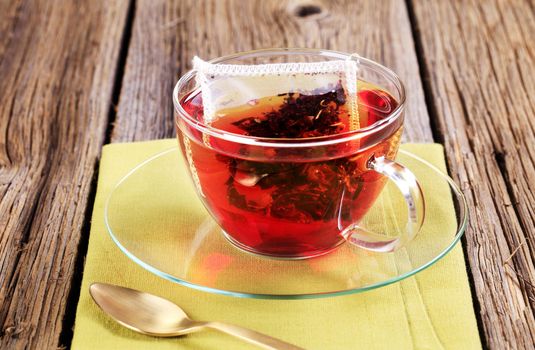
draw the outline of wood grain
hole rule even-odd
[[[99,2],[95,1],[0,1],[0,133],[0,349],[20,349],[25,348],[46,349],[57,348],[79,242],[93,172],[105,135],[119,49],[128,6],[128,1]]]
[[[213,1],[192,1],[141,0],[137,2],[133,32],[121,93],[116,123],[112,136],[112,142],[142,140],[174,136],[173,110],[171,96],[172,89],[181,74],[190,67],[191,58],[196,54],[206,59],[245,50],[273,47],[299,47],[324,48],[358,53],[382,63],[396,71],[406,84],[409,95],[405,137],[409,140],[427,142],[433,141],[426,107],[405,3],[401,0],[381,1],[318,1],[314,0],[298,1],[243,1],[237,0]]]
[[[535,15],[533,2],[520,0],[510,1],[431,1],[417,0],[412,4],[421,42],[423,59],[425,63],[439,130],[444,139],[450,168],[470,201],[471,223],[466,236],[468,256],[480,307],[480,314],[488,344],[492,348],[533,348],[535,341],[535,270],[534,266],[535,246],[535,73],[535,40]]]
[[[194,54],[208,59],[233,52],[266,47],[318,47],[357,53],[381,62],[401,75],[409,93],[405,140],[433,142],[428,111],[430,107],[434,134],[445,142],[450,170],[467,195],[472,219],[465,239],[486,342],[491,348],[532,348],[535,341],[535,142],[535,40],[535,6],[528,0],[407,1],[414,27],[410,23],[406,3],[401,0],[375,1],[268,0],[264,1],[214,0],[137,0],[133,28],[124,74],[117,114],[111,138],[114,143],[174,136],[171,90],[178,77],[188,68]],[[0,2],[0,217],[0,348],[57,348],[83,222],[94,168],[106,131],[114,84],[123,69],[116,69],[130,0],[106,2],[78,1],[13,0]],[[419,68],[426,73],[427,108]],[[417,52],[423,65],[418,67]],[[416,53],[413,34],[419,47]]]

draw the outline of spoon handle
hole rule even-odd
[[[229,334],[251,343],[270,350],[306,350],[304,349],[269,336],[255,331],[235,325],[217,322],[207,322],[204,326]]]

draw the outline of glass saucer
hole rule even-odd
[[[362,292],[400,281],[436,263],[454,247],[464,232],[467,222],[467,203],[454,181],[428,162],[404,150],[400,150],[396,160],[413,171],[421,184],[426,201],[426,218],[421,231],[415,239],[394,253],[373,253],[345,243],[329,254],[316,258],[301,260],[277,260],[245,253],[229,242],[198,199],[177,147],[157,154],[138,165],[120,180],[108,198],[105,207],[105,223],[114,242],[133,261],[158,276],[189,287],[209,292],[240,297],[276,299],[316,298]],[[394,232],[406,224],[406,208],[403,200],[394,185],[389,183],[364,219],[364,226],[377,232]]]

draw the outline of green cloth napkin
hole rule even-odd
[[[87,254],[74,332],[73,349],[256,349],[251,345],[215,331],[203,331],[179,338],[154,338],[138,334],[119,325],[101,311],[93,302],[88,292],[89,285],[94,282],[106,282],[146,291],[166,298],[183,307],[193,319],[222,321],[245,326],[308,349],[481,349],[461,245],[457,245],[444,259],[415,276],[382,288],[359,294],[320,299],[294,300],[266,300],[235,298],[198,291],[164,280],[145,270],[127,258],[112,241],[104,225],[104,202],[117,182],[132,168],[152,155],[176,145],[176,139],[146,142],[106,145],[103,150]],[[401,147],[445,170],[442,146],[432,144],[409,144]]]

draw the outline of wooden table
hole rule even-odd
[[[25,348],[44,349],[69,346],[86,250],[101,146],[106,143],[154,139],[174,136],[171,90],[178,77],[189,67],[193,55],[209,58],[254,48],[275,47],[314,47],[356,52],[393,68],[407,84],[409,95],[405,141],[444,143],[450,172],[469,199],[471,221],[463,241],[482,341],[489,348],[532,348],[535,341],[535,4],[528,0],[454,0],[262,1],[126,0],[100,1],[0,0],[0,348]]]

